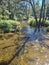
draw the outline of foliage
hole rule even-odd
[[[29,18],[28,23],[31,27],[35,27],[36,25],[35,19]]]
[[[2,0],[0,1],[0,14],[1,16],[0,16],[0,19],[16,19],[14,17],[17,17],[19,20],[22,20],[23,17],[23,15],[24,17],[28,17],[31,12],[29,10],[32,10],[30,8],[28,9],[27,6],[30,6],[30,5],[28,5],[28,3],[25,2],[19,2],[19,0]],[[27,4],[25,5],[25,3]],[[28,14],[29,11],[29,14]],[[19,3],[18,2],[19,2]]]
[[[49,19],[49,2],[47,5],[46,17]]]
[[[49,25],[46,29],[47,32],[49,32]]]
[[[36,25],[36,23],[34,18],[29,18],[28,23],[30,26],[35,27]],[[44,21],[44,26],[47,27],[49,26],[49,20],[45,20],[47,21]]]
[[[1,20],[0,23],[0,33],[1,31],[5,33],[9,32],[13,32],[18,31],[20,30],[20,26],[19,28],[18,24],[21,24],[15,21],[9,20]]]
[[[33,15],[32,7],[27,1],[27,0],[26,1],[24,0],[23,2],[20,0],[1,0],[0,3],[0,16],[1,14],[0,19],[14,19],[18,18],[18,20],[23,20],[24,18],[27,19],[29,18],[29,16]],[[37,1],[36,7],[36,11],[39,12],[40,6],[39,7],[39,2]],[[37,12],[37,16],[40,16],[38,14]],[[35,0],[35,2],[36,2],[36,1]]]
[[[46,20],[45,25],[45,27],[48,27],[49,25],[49,20]]]
[[[2,32],[9,32],[9,31],[11,27],[12,26],[8,23],[3,21],[4,22],[0,22],[0,29],[4,31]]]

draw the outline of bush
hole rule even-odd
[[[9,23],[5,22],[0,22],[0,29],[4,31],[2,32],[9,32],[10,31],[11,25]]]
[[[34,18],[29,18],[28,23],[30,26],[35,27],[36,25],[36,23]],[[43,26],[48,27],[49,25],[49,20],[47,20],[43,22],[42,25],[45,25]]]
[[[28,23],[31,27],[35,27],[36,25],[36,24],[35,20],[30,18],[28,21]]]
[[[49,25],[49,20],[46,20],[45,25],[45,27],[48,27]]]
[[[46,29],[47,32],[49,32],[49,25]]]
[[[6,33],[11,32],[15,32],[20,30],[20,27],[19,27],[17,22],[13,21],[11,21],[5,20],[7,21],[3,20],[3,22],[1,19],[0,24],[0,33],[4,33],[2,32]]]

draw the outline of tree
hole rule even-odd
[[[47,7],[46,18],[48,18],[49,20],[49,3]]]
[[[15,7],[18,7],[14,4],[18,4],[17,3],[16,0],[0,0],[0,6],[2,9],[2,13],[1,13],[3,17],[3,19],[6,18],[7,15],[9,19],[14,19],[14,16],[16,11]],[[15,2],[16,2],[16,3],[15,3]]]
[[[9,19],[14,19],[14,16],[20,16],[21,17],[22,15],[22,18],[24,14],[24,17],[29,18],[29,15],[31,15],[30,11],[32,10],[33,11],[34,15],[34,17],[37,23],[40,22],[41,22],[42,14],[43,12],[44,15],[43,11],[43,8],[45,8],[44,4],[44,0],[42,0],[42,5],[40,15],[39,15],[40,8],[39,3],[41,1],[37,0],[0,0],[0,6],[2,9],[2,15],[3,17],[6,13],[6,16],[8,14]],[[39,16],[40,16],[39,22],[37,19]],[[45,15],[44,16],[43,14],[43,18],[46,18],[44,17]],[[32,9],[31,8],[32,6]],[[45,10],[44,9],[44,11],[45,11]]]
[[[1,0],[0,5],[1,10],[2,9],[1,13],[2,17],[1,19],[5,19],[8,18],[9,13],[7,9],[7,1],[5,0]]]
[[[37,13],[36,13],[36,0],[27,0],[27,2],[29,2],[32,8],[34,14],[34,17],[36,21],[36,26],[37,28],[40,28],[42,25],[45,19],[45,15],[44,14],[45,14],[45,0],[42,0],[42,6],[41,6],[41,10],[40,10],[40,17],[39,17],[39,22],[37,17]],[[37,0],[37,4],[39,1]],[[42,20],[42,16],[43,16],[43,20]],[[21,1],[24,1],[24,0],[21,0]],[[26,1],[26,0],[25,1]],[[44,25],[43,26],[44,26]]]

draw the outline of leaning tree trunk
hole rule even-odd
[[[45,20],[46,16],[45,7],[45,0],[44,0],[44,4],[43,11],[43,21],[42,19],[43,23],[44,24],[45,24],[46,18]],[[43,26],[44,26],[45,25],[43,25]]]
[[[42,15],[44,3],[44,0],[42,0],[42,5],[41,9],[40,14],[39,22],[41,22]]]

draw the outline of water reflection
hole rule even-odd
[[[38,42],[43,43],[43,39],[44,41],[45,39],[44,34],[46,33],[45,29],[41,28],[40,27],[40,32],[39,32],[37,27],[36,31],[35,33],[35,28],[30,28],[30,26],[25,26],[27,27],[23,27],[22,32],[26,34],[26,37],[30,37],[29,41],[33,41],[38,43]],[[41,42],[41,41],[42,41],[42,42]]]
[[[27,34],[27,36],[32,37],[33,33],[35,28],[30,28],[30,26],[25,26],[27,27],[23,27],[22,32]]]

